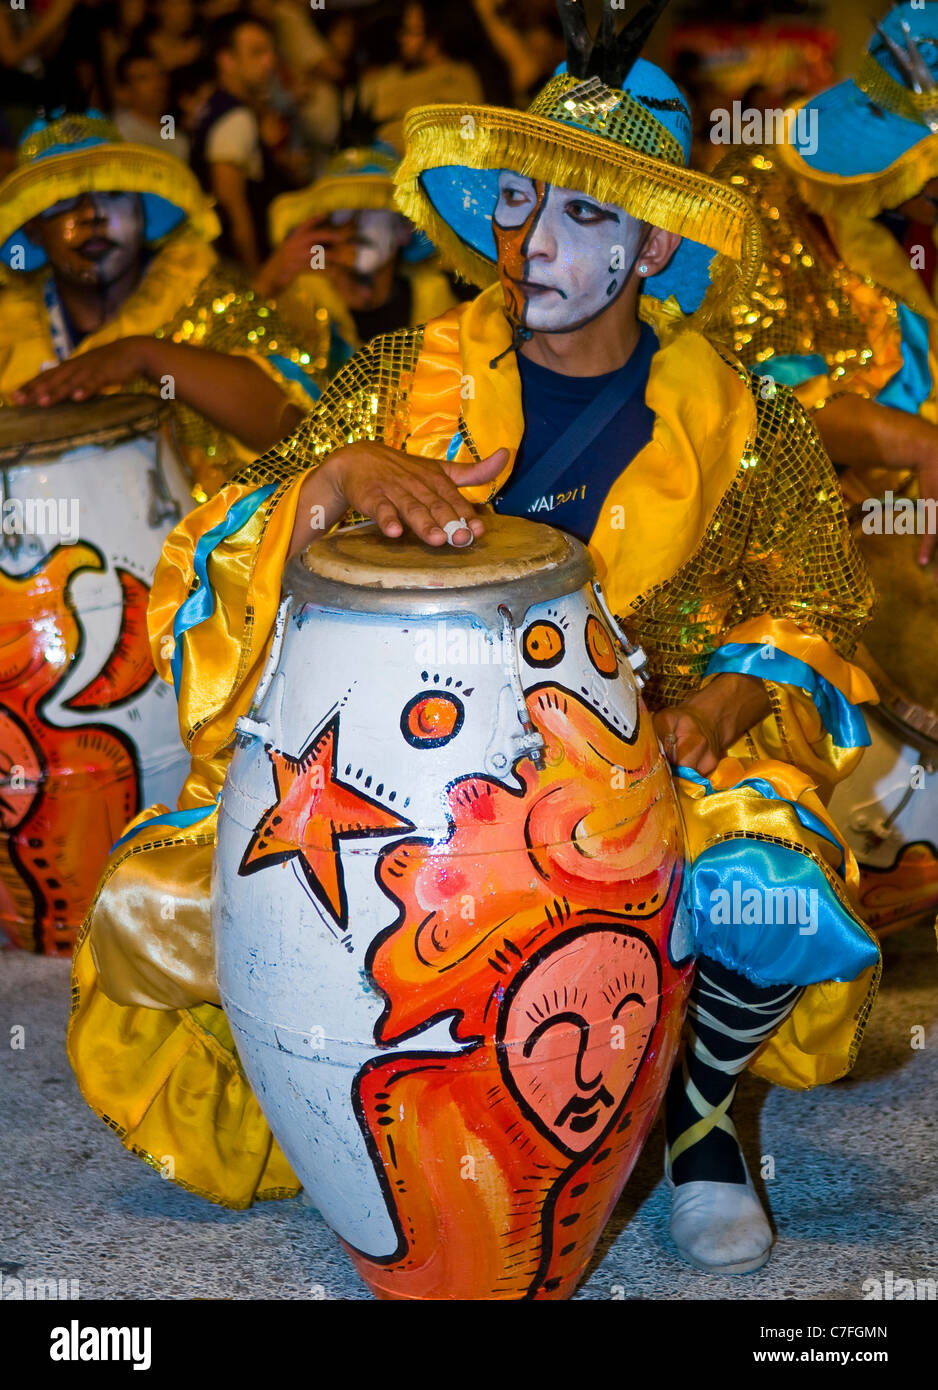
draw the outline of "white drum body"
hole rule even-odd
[[[0,443],[3,494],[0,542],[0,744],[4,834],[0,860],[0,916],[10,938],[29,949],[68,952],[110,848],[131,816],[150,803],[174,805],[189,763],[179,737],[175,697],[154,672],[146,630],[146,608],[151,580],[167,533],[192,505],[185,474],[169,442],[160,405],[145,397],[111,397],[76,408],[2,412]]]
[[[683,845],[671,783],[628,661],[617,654],[610,623],[590,585],[585,551],[525,578],[435,593],[448,561],[423,549],[425,580],[389,593],[348,571],[359,588],[289,568],[280,632],[232,761],[222,796],[212,887],[218,985],[243,1065],[275,1136],[312,1199],[350,1248],[361,1273],[382,1297],[563,1298],[575,1284],[653,1119],[677,1042],[690,975],[688,918],[681,902]],[[521,1163],[553,1216],[531,1199],[518,1261],[503,1246]],[[577,544],[532,523],[496,518],[488,544],[497,560],[499,537],[546,535],[569,549]],[[591,1213],[572,1243],[555,1239],[570,1200],[580,1211],[589,1188]]]
[[[927,745],[919,748],[904,740],[897,726],[882,722],[873,708],[867,720],[871,741],[854,773],[836,787],[828,808],[856,856],[861,870],[860,911],[866,923],[878,932],[938,911],[938,773]]]

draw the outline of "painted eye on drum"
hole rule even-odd
[[[400,727],[405,740],[415,748],[436,748],[444,746],[459,733],[465,718],[464,704],[455,695],[439,692],[427,692],[414,697],[405,707],[401,716]]]
[[[564,656],[565,648],[565,641],[563,633],[557,625],[548,621],[539,621],[530,625],[526,630],[523,637],[523,650],[525,658],[530,665],[538,667],[552,667],[558,664]]]
[[[601,675],[608,678],[615,678],[618,674],[618,664],[614,642],[603,623],[592,613],[586,620],[585,637],[586,649],[592,664]]]

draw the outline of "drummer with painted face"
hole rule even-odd
[[[34,122],[21,140],[18,168],[0,185],[0,257],[6,277],[0,292],[0,397],[6,404],[47,406],[141,385],[184,408],[174,410],[177,443],[194,476],[197,498],[204,500],[232,471],[294,427],[319,394],[328,374],[329,315],[310,320],[306,335],[286,326],[234,268],[220,265],[211,244],[219,223],[192,173],[179,160],[159,150],[127,143],[98,111]]]
[[[195,763],[180,807],[161,821],[158,851],[191,903],[208,880],[212,826],[237,715],[246,712],[273,633],[284,563],[352,512],[373,519],[388,538],[413,533],[430,547],[471,545],[485,536],[485,504],[567,529],[588,543],[612,611],[648,657],[644,694],[674,772],[687,832],[688,891],[699,961],[684,1056],[667,1094],[668,1178],[673,1185],[672,1236],[685,1259],[703,1270],[742,1274],[766,1263],[773,1239],[736,1138],[729,1107],[742,1069],[799,1089],[849,1071],[875,986],[878,946],[851,911],[848,889],[856,870],[817,794],[856,764],[867,735],[857,706],[873,689],[849,660],[871,604],[870,585],[850,539],[830,463],[802,409],[784,388],[770,391],[700,333],[709,311],[756,276],[761,257],[760,229],[744,198],[686,167],[692,123],[682,95],[661,71],[637,57],[642,25],[630,24],[618,41],[594,47],[577,0],[563,0],[570,58],[527,111],[437,106],[410,112],[398,205],[483,292],[423,326],[378,337],[347,365],[296,434],[249,467],[174,532],[155,582],[150,636],[179,692],[180,716]],[[112,864],[77,960],[70,1054],[86,1098],[113,1122],[136,1112],[139,1073],[165,1041],[169,1015],[160,1012],[150,1039],[137,1010],[134,1054],[102,1075],[95,1062],[107,1035],[120,1036],[136,970],[153,998],[156,959],[166,977],[161,1009],[176,1010],[190,1068],[196,1044],[183,1005],[219,1002],[183,970],[166,973],[166,924],[146,901],[132,932],[121,929],[120,896],[153,874],[133,847],[142,817]],[[734,885],[799,887],[817,906],[816,927],[749,928],[721,918],[713,904]],[[242,1205],[272,1180],[262,1167],[237,1172]],[[196,565],[203,566],[215,606],[186,606]],[[220,1159],[215,1191],[230,1191],[237,1158]],[[205,1072],[219,1065],[216,1037],[205,1043]],[[847,937],[861,942],[861,963],[842,954]],[[177,1180],[190,1167],[174,1139]],[[247,1087],[233,1060],[226,1085]]]

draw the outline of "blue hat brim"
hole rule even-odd
[[[802,162],[809,170],[846,177],[860,177],[878,174],[889,168],[921,141],[934,138],[926,126],[880,108],[851,80],[846,80],[808,100],[802,106],[808,123],[816,119],[817,149],[811,153],[803,143],[794,143]]]
[[[498,199],[499,170],[478,170],[462,166],[443,166],[423,171],[418,177],[426,195],[440,216],[466,245],[494,266],[498,258],[492,225],[492,218]],[[717,253],[711,248],[685,238],[663,272],[645,279],[645,292],[664,301],[673,296],[684,314],[692,314],[699,308],[711,284],[711,265]]]

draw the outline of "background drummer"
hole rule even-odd
[[[248,710],[276,619],[283,564],[353,508],[394,538],[409,530],[430,545],[467,542],[485,530],[474,504],[489,501],[565,528],[589,541],[611,605],[649,656],[645,695],[679,780],[692,855],[708,843],[715,823],[733,845],[733,871],[745,873],[780,831],[822,899],[849,914],[830,859],[856,873],[812,787],[835,780],[857,762],[866,731],[854,705],[874,691],[848,660],[872,599],[869,583],[852,545],[829,462],[798,403],[725,360],[680,314],[696,312],[712,275],[715,299],[758,271],[758,227],[745,199],[685,167],[692,123],[679,89],[659,70],[637,58],[636,26],[593,74],[581,7],[564,4],[573,73],[557,74],[528,113],[490,108],[432,107],[411,113],[399,188],[400,207],[483,292],[421,328],[378,337],[344,368],[296,434],[249,467],[174,531],[154,581],[150,638],[164,678],[175,680],[193,769],[179,804],[200,817],[198,842],[163,809],[158,854],[182,901],[202,905],[198,930],[189,911],[183,955],[212,959],[207,903],[213,819],[238,715]],[[768,1260],[773,1235],[752,1187],[729,1114],[738,1075],[751,1062],[767,1078],[802,1089],[849,1071],[875,988],[876,943],[866,936],[868,964],[855,978],[831,957],[760,986],[718,957],[719,942],[700,955],[684,1067],[673,1076],[667,1107],[673,1238],[687,1261],[711,1271],[747,1273]],[[181,971],[160,983],[152,961],[169,959],[166,923],[142,908],[131,936],[120,927],[120,902],[150,874],[144,854],[121,851],[112,859],[76,961],[70,1055],[86,1099],[120,1126],[136,1112],[149,1030],[137,1008],[135,1056],[123,1055],[124,1008],[144,995],[153,1002],[153,1057],[177,1017],[191,1079],[196,1049],[189,1008],[218,1002]],[[206,565],[214,608],[188,607],[197,550]],[[201,1166],[198,1187],[232,1195],[232,1168],[221,1160],[211,1180]],[[237,1203],[251,1202],[265,1173],[238,1171]],[[233,1055],[226,1083],[248,1114],[250,1100]],[[193,1182],[175,1135],[176,1181]],[[214,1129],[193,1153],[193,1169],[215,1145]],[[218,1076],[217,1028],[203,1064]],[[171,1064],[161,1074],[167,1098],[175,1088]],[[468,113],[478,138],[463,138]],[[575,183],[590,170],[589,194]]]
[[[451,282],[439,267],[432,244],[394,207],[394,177],[400,158],[393,148],[378,141],[372,145],[343,149],[330,160],[321,177],[307,188],[274,198],[269,213],[271,242],[276,248],[255,278],[255,288],[264,296],[276,296],[281,313],[302,332],[305,324],[322,310],[327,311],[345,349],[340,363],[377,334],[423,323],[457,302]]]
[[[857,75],[805,102],[805,113],[816,125],[814,148],[789,144],[732,150],[714,173],[747,195],[761,216],[766,242],[765,264],[753,292],[730,306],[723,330],[744,362],[763,374],[791,387],[808,410],[833,462],[850,471],[843,481],[850,502],[911,485],[921,498],[938,498],[938,306],[934,295],[935,229],[938,224],[938,93],[938,2],[898,4],[876,29]],[[922,534],[917,557],[923,565],[935,560],[938,534]],[[907,53],[904,26],[913,38],[913,59]]]
[[[99,112],[34,123],[21,141],[17,168],[0,187],[0,397],[10,405],[44,405],[87,399],[110,389],[147,389],[173,400],[177,443],[195,479],[197,501],[211,494],[233,468],[287,433],[316,399],[328,373],[329,314],[310,319],[304,334],[288,327],[234,268],[221,265],[210,243],[218,228],[214,212],[190,170],[161,150],[126,144]]]

